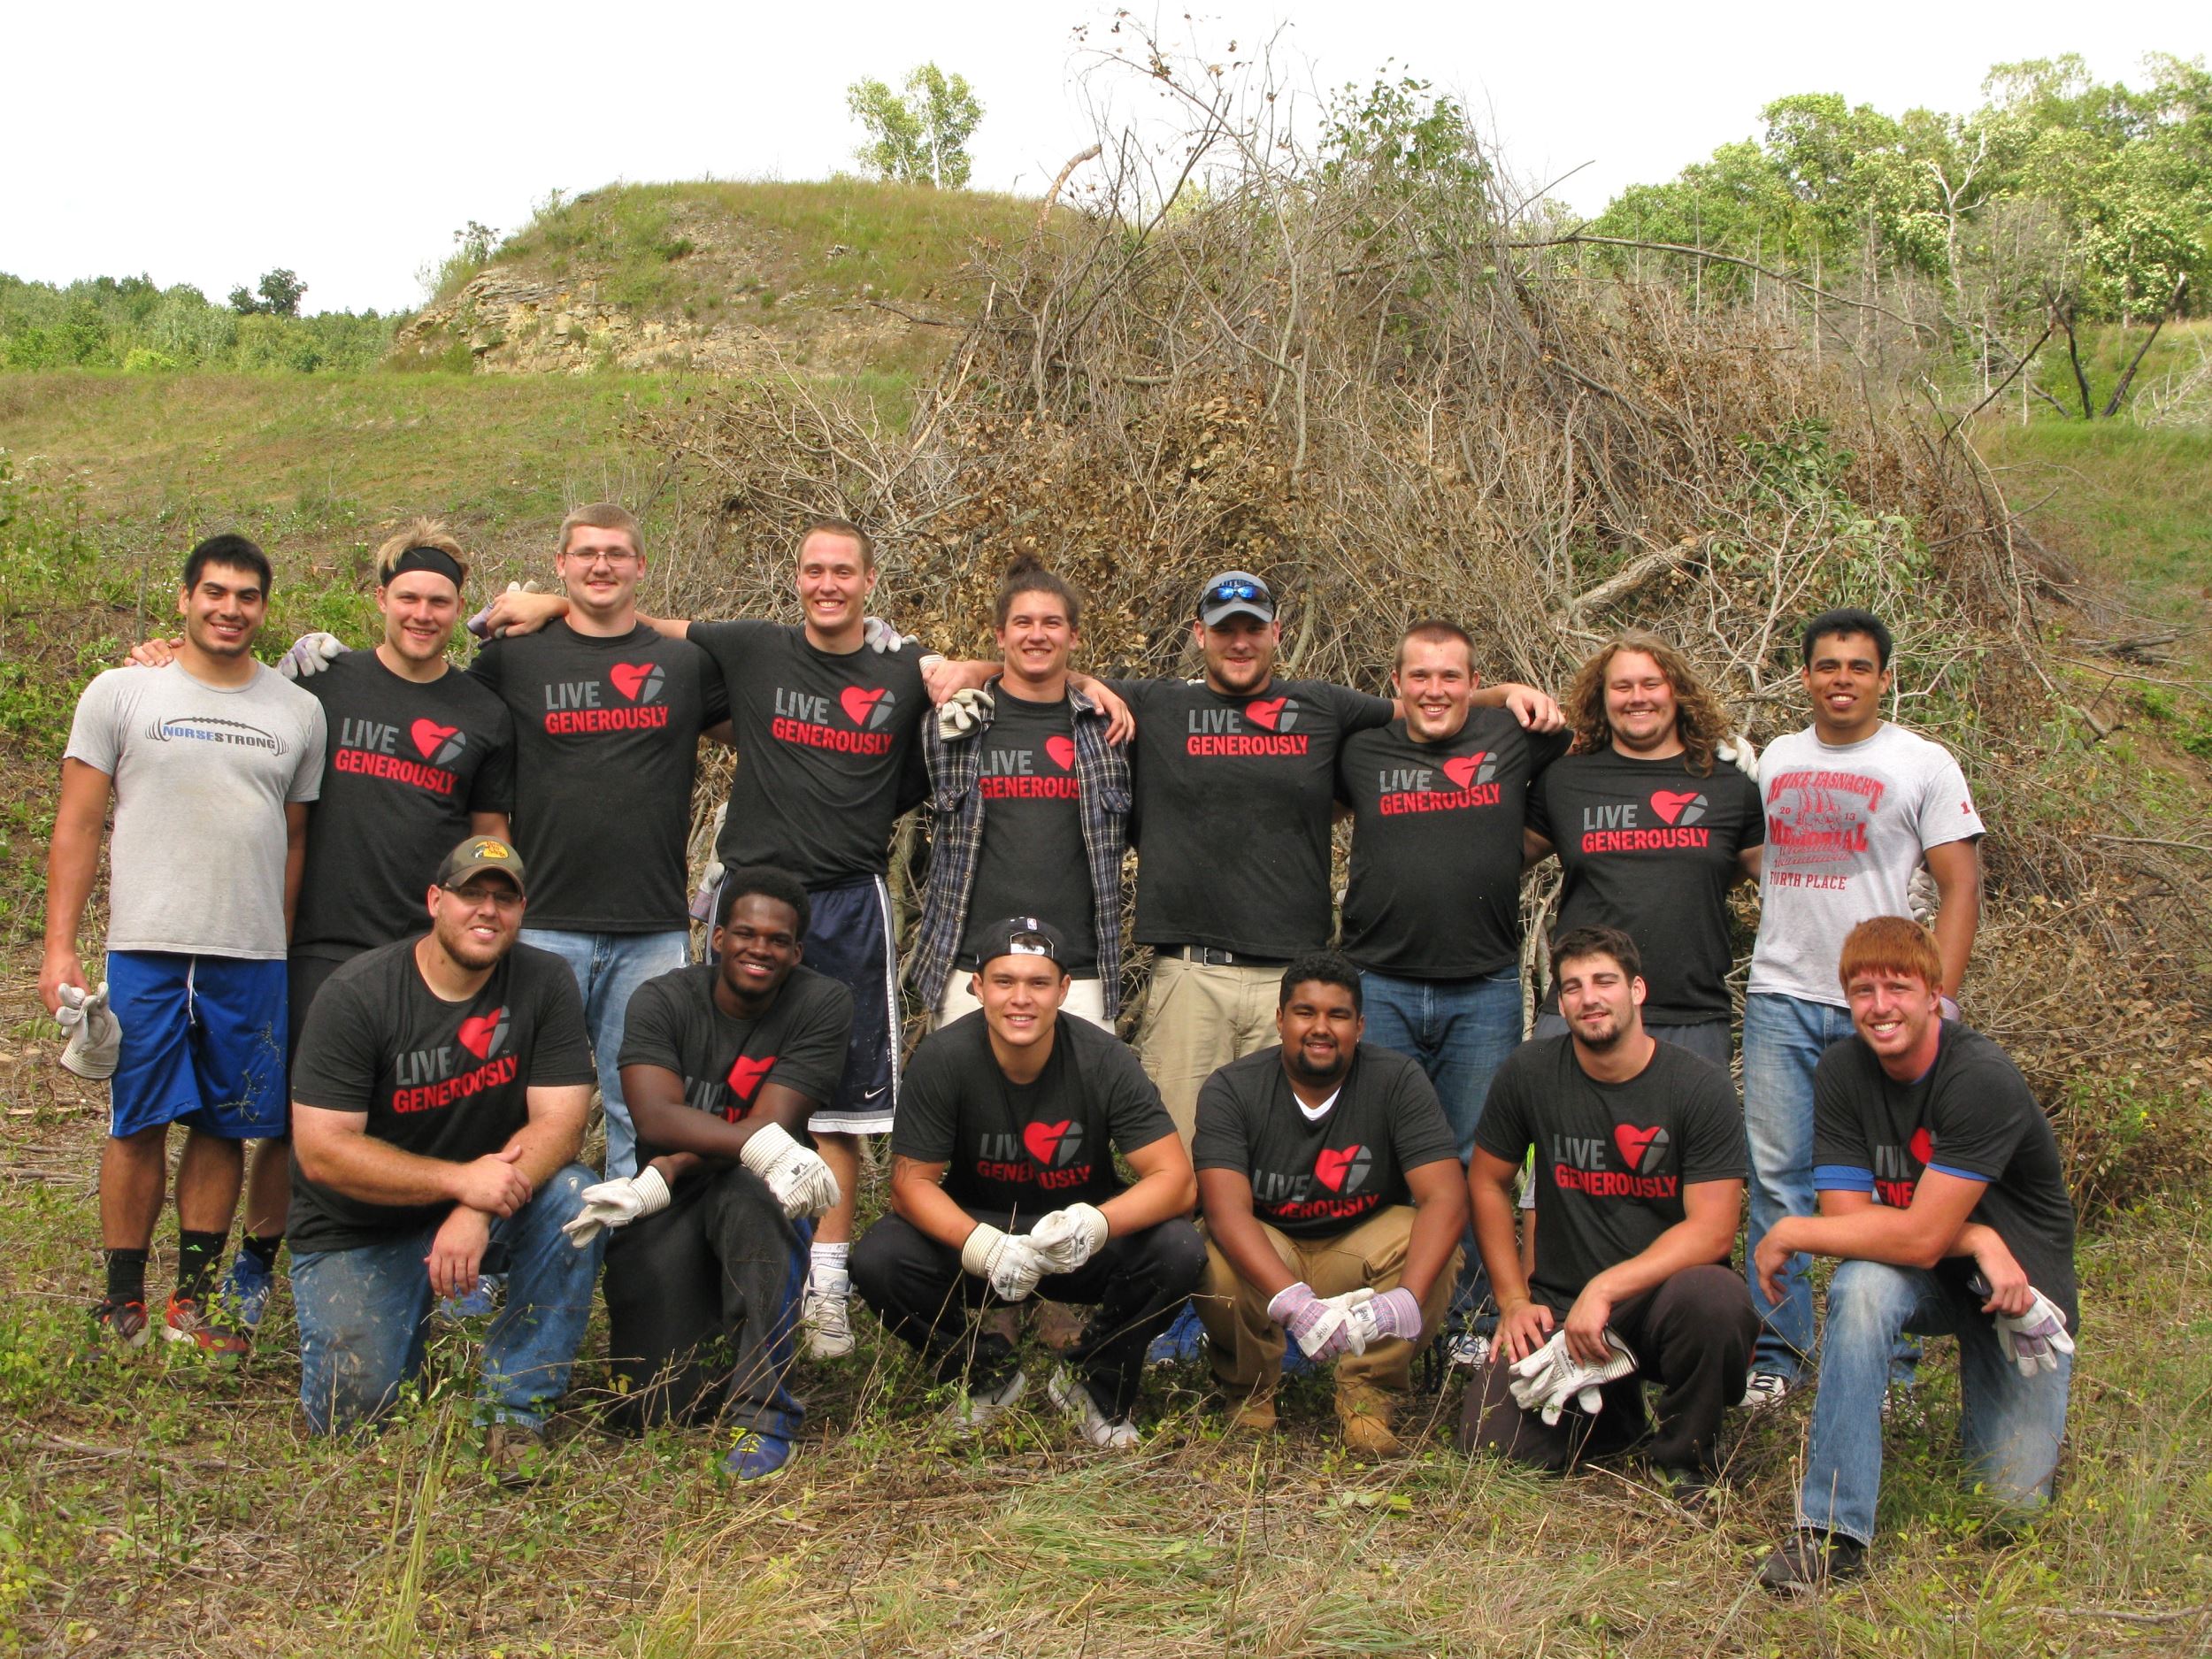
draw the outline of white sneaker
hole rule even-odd
[[[1739,1403],[1742,1409],[1754,1411],[1762,1410],[1781,1402],[1792,1390],[1791,1379],[1780,1373],[1755,1370],[1749,1374],[1745,1392]]]
[[[941,1415],[948,1428],[956,1435],[978,1434],[991,1426],[1020,1400],[1026,1389],[1026,1374],[1018,1370],[995,1389],[977,1393],[963,1391]]]
[[[1077,1417],[1082,1434],[1094,1445],[1112,1451],[1135,1448],[1141,1441],[1141,1432],[1131,1420],[1109,1418],[1100,1409],[1087,1387],[1073,1371],[1064,1366],[1056,1368],[1048,1382],[1048,1394],[1053,1402]]]
[[[1491,1343],[1488,1338],[1469,1332],[1463,1332],[1451,1341],[1448,1352],[1448,1363],[1455,1366],[1479,1368],[1487,1363],[1491,1351]]]
[[[819,1289],[810,1279],[803,1291],[800,1317],[809,1357],[819,1361],[849,1356],[856,1346],[849,1318],[849,1289],[835,1292]]]

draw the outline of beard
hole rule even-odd
[[[434,930],[438,944],[449,957],[465,971],[479,972],[494,966],[507,954],[513,935],[506,935],[489,944],[480,943],[463,926],[449,927],[442,922]]]
[[[1325,1085],[1340,1080],[1349,1069],[1350,1058],[1348,1051],[1340,1047],[1333,1060],[1325,1066],[1319,1066],[1309,1059],[1302,1045],[1288,1054],[1290,1069],[1298,1080],[1315,1086]]]

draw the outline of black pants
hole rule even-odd
[[[672,1208],[617,1230],[607,1251],[603,1286],[610,1318],[610,1368],[622,1393],[614,1415],[626,1427],[720,1417],[767,1434],[790,1439],[803,1422],[803,1407],[784,1385],[793,1363],[801,1297],[809,1266],[811,1223],[790,1221],[760,1178],[740,1164],[718,1171],[696,1171],[680,1187]]]
[[[1758,1323],[1743,1279],[1726,1266],[1707,1265],[1683,1270],[1654,1289],[1615,1306],[1609,1323],[1638,1357],[1639,1371],[1603,1386],[1604,1408],[1593,1417],[1571,1405],[1556,1425],[1546,1425],[1537,1410],[1523,1410],[1509,1394],[1509,1369],[1502,1356],[1483,1368],[1481,1387],[1469,1389],[1458,1438],[1463,1451],[1485,1450],[1552,1472],[1562,1472],[1578,1462],[1619,1454],[1643,1441],[1648,1461],[1662,1467],[1715,1470],[1715,1446],[1723,1415],[1740,1399]],[[1655,1429],[1646,1411],[1643,1386],[1648,1382],[1659,1384]]]
[[[1194,1225],[1179,1217],[1131,1235],[1113,1236],[1082,1269],[1041,1279],[1035,1294],[1048,1300],[1096,1307],[1068,1360],[1102,1409],[1117,1418],[1131,1415],[1139,1394],[1146,1350],[1152,1339],[1166,1328],[1203,1277],[1207,1252]],[[983,1330],[971,1314],[992,1297],[985,1282],[962,1270],[958,1250],[939,1244],[896,1216],[885,1216],[853,1247],[849,1270],[855,1286],[887,1328],[924,1355],[942,1383],[959,1380],[971,1390],[987,1390],[1002,1382],[1013,1368],[1013,1348],[1002,1335]],[[1016,1227],[1004,1213],[973,1211],[975,1218],[1012,1232],[1026,1232],[1033,1217]]]

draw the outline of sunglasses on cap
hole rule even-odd
[[[1266,603],[1268,595],[1257,582],[1244,578],[1218,581],[1202,595],[1202,605],[1252,602]]]

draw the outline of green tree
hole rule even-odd
[[[263,274],[256,294],[239,285],[227,296],[231,309],[240,316],[265,315],[296,318],[307,285],[290,269],[279,268]]]
[[[879,80],[862,79],[848,88],[848,109],[869,134],[870,140],[855,152],[857,159],[882,178],[954,188],[967,185],[972,164],[964,146],[983,117],[984,110],[964,76],[946,74],[930,62],[911,70],[903,81],[903,96]]]

